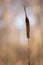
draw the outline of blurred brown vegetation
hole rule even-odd
[[[31,65],[43,65],[43,0],[25,0],[24,3],[26,5],[26,8],[28,8],[31,7],[32,10],[33,10],[33,12],[36,18],[36,23],[34,25],[30,27],[31,31],[30,31],[30,39],[29,39],[29,45],[28,45],[28,41],[27,38],[25,38],[24,40],[21,40],[20,36],[23,35],[24,37],[26,37],[26,34],[25,33],[26,33],[25,28],[22,29],[19,29],[16,26],[12,24],[13,19],[15,19],[17,15],[17,17],[20,12],[23,11],[21,10],[21,7],[19,7],[20,5],[18,5],[19,3],[17,4],[17,2],[19,2],[19,0],[18,1],[17,0],[0,0],[0,22],[2,22],[0,23],[0,65],[28,65],[28,56],[30,54],[30,63]],[[30,48],[30,52],[28,52],[28,46]],[[22,7],[21,1],[23,3],[23,1],[20,0],[20,3]],[[15,20],[14,22],[16,22]],[[1,25],[1,23],[3,24]],[[15,4],[16,3],[16,4]],[[25,18],[24,18],[25,19]],[[22,38],[23,38],[23,37]]]

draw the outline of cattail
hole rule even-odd
[[[25,7],[24,5],[24,9],[26,18],[25,20],[26,24],[26,31],[28,40],[28,44],[29,44],[29,40],[30,34],[30,27],[29,20],[26,13]],[[30,46],[28,49],[29,54],[28,55],[28,65],[30,65]]]
[[[29,40],[30,34],[30,29],[29,20],[26,13],[25,7],[24,5],[24,9],[26,18],[25,20],[26,24],[26,29],[27,37]]]

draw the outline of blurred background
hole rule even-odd
[[[43,0],[0,0],[0,65],[28,65],[28,53],[30,54],[30,65],[43,65]],[[26,28],[25,19],[24,4],[26,9],[26,10],[28,18],[29,18],[30,26],[30,36],[29,43],[26,35]],[[29,47],[30,48],[30,52],[28,52],[28,48]]]

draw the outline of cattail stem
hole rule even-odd
[[[25,16],[27,16],[26,12],[25,5],[24,6]]]

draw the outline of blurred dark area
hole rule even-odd
[[[29,59],[30,61],[30,65],[43,65],[43,0],[0,0],[0,65],[28,65]],[[27,39],[26,32],[26,28],[25,19],[24,4],[25,6],[26,11],[30,24],[30,36],[29,40]],[[28,51],[28,47],[30,50],[31,51]],[[29,57],[28,56],[30,56],[30,60]]]

